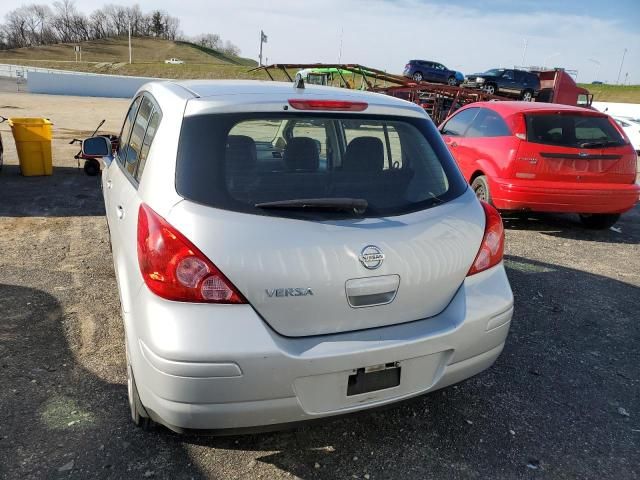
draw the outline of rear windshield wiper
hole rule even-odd
[[[302,209],[317,210],[346,211],[359,215],[365,212],[368,207],[368,200],[357,198],[310,198],[308,199],[294,199],[268,202],[258,203],[254,205],[256,208],[273,209]]]
[[[620,142],[613,140],[600,140],[602,141],[598,141],[584,142],[579,144],[580,149],[581,148],[593,148],[610,146],[615,145],[620,145]]]

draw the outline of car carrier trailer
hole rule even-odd
[[[505,96],[489,94],[483,90],[418,81],[359,64],[274,64],[257,67],[250,71],[264,71],[271,80],[287,80],[293,82],[296,76],[309,83],[352,89],[366,90],[389,95],[407,100],[422,106],[437,125],[459,108],[470,103],[481,101],[501,101],[514,99]],[[542,89],[536,100],[551,103],[559,103],[589,107],[593,97],[588,91],[577,86],[565,69],[543,70],[537,71],[530,69],[540,77]]]

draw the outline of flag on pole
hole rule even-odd
[[[267,35],[262,31],[261,32],[261,40],[263,43],[267,43],[267,39],[268,39]]]

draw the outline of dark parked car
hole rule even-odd
[[[531,100],[536,96],[540,89],[540,81],[537,75],[528,71],[513,69],[492,69],[482,73],[468,75],[465,80],[463,86],[471,88],[480,88],[491,94],[497,94],[511,96],[527,101]]]
[[[464,77],[458,72],[449,69],[440,63],[426,60],[411,60],[406,64],[403,75],[417,81],[422,81],[440,83],[444,83],[450,85],[458,85],[462,82]]]

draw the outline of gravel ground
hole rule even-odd
[[[5,166],[0,174],[0,461],[0,479],[71,478],[271,478],[339,479],[422,478],[640,479],[640,314],[640,208],[624,215],[614,231],[586,232],[571,215],[507,219],[507,268],[516,299],[516,312],[504,353],[491,369],[461,384],[390,408],[339,418],[285,432],[227,438],[179,436],[160,428],[148,433],[135,428],[128,418],[122,325],[98,182],[77,170],[68,141],[106,118],[105,131],[117,130],[127,105],[125,101],[18,94],[0,91],[0,116],[47,116],[55,122],[54,162],[56,166],[53,177],[24,178],[17,175],[15,150],[6,124],[0,126],[6,149]]]

